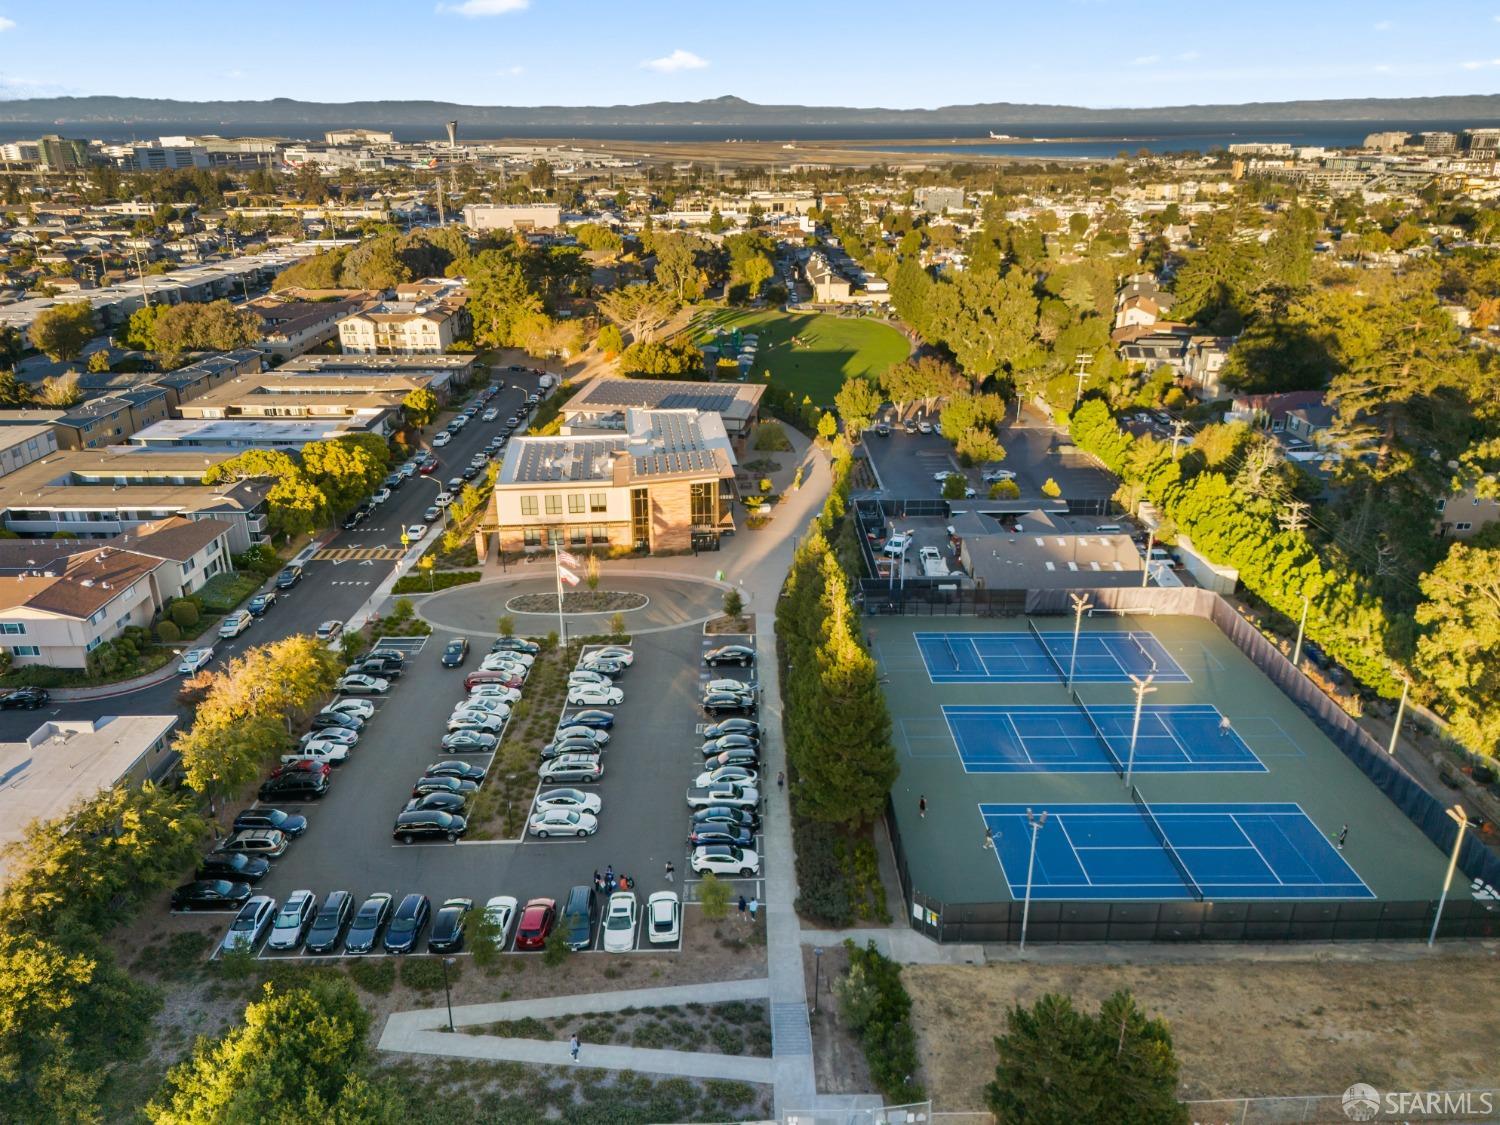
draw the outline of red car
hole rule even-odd
[[[515,949],[536,950],[542,949],[556,922],[556,901],[548,898],[535,898],[527,902],[522,912],[516,935]]]
[[[509,673],[498,671],[477,670],[467,675],[464,682],[465,690],[470,692],[477,684],[497,684],[511,688],[522,688],[524,681]]]
[[[418,466],[418,470],[421,475],[430,475],[438,469],[440,462],[435,459],[423,462]]]
[[[298,770],[313,771],[319,772],[326,776],[331,772],[331,766],[327,761],[300,760],[295,762],[281,765],[272,770],[270,776],[275,777],[280,776],[285,772]]]

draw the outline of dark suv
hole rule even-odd
[[[330,953],[335,949],[352,919],[354,910],[354,899],[349,891],[337,890],[330,893],[319,908],[305,940],[305,950],[310,953]]]
[[[440,838],[455,841],[465,833],[467,825],[464,818],[455,814],[435,809],[416,809],[402,812],[397,816],[393,830],[393,838],[409,844],[416,840]]]
[[[411,952],[415,947],[430,915],[430,904],[426,896],[412,892],[403,898],[386,929],[382,944],[387,953],[397,954]]]
[[[235,817],[232,826],[235,831],[250,829],[276,829],[288,837],[299,837],[305,832],[307,825],[306,818],[300,815],[291,814],[279,809],[264,806],[244,810]]]
[[[575,951],[587,949],[592,943],[599,912],[599,897],[590,885],[578,885],[570,890],[560,917],[559,926],[569,948]]]
[[[322,798],[330,788],[327,777],[323,772],[297,769],[268,778],[259,788],[260,800],[271,800],[287,797],[310,799]]]
[[[50,695],[45,689],[30,687],[26,687],[0,694],[0,709],[22,708],[29,710],[34,710],[50,702]]]

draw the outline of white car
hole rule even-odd
[[[620,646],[609,646],[601,649],[592,651],[588,654],[588,658],[594,660],[604,659],[617,662],[628,667],[633,664],[634,656],[633,650]]]
[[[469,730],[498,735],[503,730],[505,719],[481,711],[465,710],[454,713],[447,722],[447,729],[449,733],[460,730]]]
[[[529,820],[528,829],[531,834],[540,838],[567,835],[582,837],[594,834],[598,827],[597,819],[593,814],[574,810],[551,808],[534,813]]]
[[[521,693],[519,689],[507,687],[500,684],[477,684],[468,697],[472,701],[484,699],[492,699],[512,706],[521,700]]]
[[[425,537],[429,529],[426,524],[418,523],[407,526],[406,531],[407,538],[413,542],[419,541]]]
[[[317,641],[330,642],[339,638],[343,630],[343,622],[336,620],[328,620],[319,625],[315,634]]]
[[[933,473],[933,478],[936,483],[943,484],[951,476],[955,476],[962,475],[952,470],[944,470]]]
[[[616,687],[593,684],[570,685],[567,698],[568,705],[584,707],[615,706],[623,703],[624,695],[622,690]]]
[[[248,629],[254,621],[254,617],[248,611],[239,610],[227,616],[221,624],[217,635],[222,639],[232,639]]]
[[[568,680],[569,686],[588,684],[594,684],[602,686],[608,686],[612,683],[611,679],[602,673],[584,669],[576,669],[569,674]]]
[[[449,507],[452,503],[454,498],[452,494],[445,490],[439,493],[435,501],[436,506],[443,508]]]
[[[490,898],[484,908],[484,918],[494,927],[494,938],[497,948],[503,949],[509,939],[509,934],[517,916],[519,905],[516,897],[503,895]]]
[[[357,744],[359,739],[359,734],[352,730],[334,727],[311,732],[302,736],[300,740],[300,745],[305,745],[317,741],[324,741],[347,747],[351,747]]]
[[[630,952],[634,949],[637,920],[637,899],[632,891],[618,891],[610,896],[602,927],[603,948],[606,952],[617,953]]]
[[[557,809],[590,813],[596,816],[600,813],[602,806],[602,799],[596,794],[585,793],[576,789],[556,789],[542,792],[537,796],[533,812]]]
[[[434,447],[443,447],[450,443],[452,439],[451,435],[445,430],[438,433],[432,438],[431,445]]]
[[[385,694],[389,689],[389,681],[383,678],[369,676],[355,673],[347,675],[339,679],[335,685],[336,690],[351,694],[367,695],[372,694]]]
[[[649,895],[645,916],[647,941],[654,944],[676,943],[679,939],[680,927],[680,904],[677,894],[671,891],[660,891]]]
[[[932,424],[924,420],[917,423],[918,432],[925,434],[929,434],[933,432],[933,428]]]
[[[693,870],[698,873],[712,872],[719,875],[749,877],[759,874],[760,862],[755,850],[729,845],[703,845],[695,848],[691,862]]]
[[[721,783],[756,784],[759,778],[755,770],[741,766],[726,766],[700,773],[693,783],[695,787],[704,787]]]
[[[495,715],[503,719],[508,718],[511,712],[510,705],[496,698],[490,697],[471,697],[456,704],[453,709],[454,714],[464,711],[476,712]]]
[[[295,949],[301,942],[307,929],[311,924],[317,905],[317,898],[310,890],[299,889],[293,891],[286,899],[275,919],[267,945],[271,949],[286,950]]]
[[[505,652],[487,654],[481,662],[480,670],[485,671],[514,671],[524,679],[529,672],[529,666],[512,659],[516,654]]]
[[[1016,479],[1017,474],[1013,471],[1005,469],[990,469],[984,471],[982,475],[982,480],[987,483],[994,483]]]
[[[195,674],[213,660],[215,650],[211,647],[190,649],[182,654],[182,658],[177,669],[178,674],[187,675]]]
[[[281,756],[280,761],[285,765],[305,761],[311,761],[333,765],[343,764],[347,760],[349,753],[349,746],[326,740],[313,740],[302,744],[299,750]]]
[[[886,541],[881,552],[888,557],[894,558],[908,553],[910,549],[912,540],[909,533],[897,533],[891,535]]]
[[[503,657],[514,663],[518,663],[525,667],[530,668],[535,662],[535,656],[526,652],[509,650],[507,649],[487,654],[488,657]]]
[[[265,931],[272,923],[276,914],[277,902],[268,896],[258,895],[249,899],[240,910],[222,943],[222,950],[227,953],[253,949]]]
[[[392,494],[390,489],[383,487],[374,492],[371,496],[369,502],[373,505],[382,505],[390,499]]]
[[[373,717],[375,710],[374,704],[367,700],[359,699],[339,699],[321,709],[323,713],[342,714],[349,715],[362,720],[367,720]]]

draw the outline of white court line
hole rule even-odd
[[[1088,886],[1094,886],[1082,858],[1079,848],[1074,844],[1068,831],[1062,814],[1055,814],[1055,822],[1062,833]]]

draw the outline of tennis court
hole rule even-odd
[[[1129,754],[1135,707],[1129,703],[1087,707],[1012,705],[944,705],[941,710],[965,770],[970,773],[1122,773]],[[1212,705],[1147,705],[1142,708],[1133,767],[1136,773],[1264,773],[1267,769],[1238,733],[1220,725],[1223,717]]]
[[[1113,804],[1036,804],[1030,811],[1048,814],[1037,838],[1031,897],[1037,900],[1233,900],[1366,899],[1376,897],[1298,804],[1169,803],[1149,806],[1137,801]],[[1013,899],[1025,897],[1031,830],[1025,805],[980,804],[984,824],[994,832],[995,851]]]
[[[1025,632],[918,632],[913,635],[930,680],[933,684],[990,683],[1053,683],[1066,680],[1071,666],[1074,683],[1129,683],[1131,675],[1152,675],[1156,683],[1188,683],[1192,680],[1150,631],[1084,631],[1079,636],[1076,663],[1073,658],[1073,632],[1069,631],[1041,632],[1033,627]]]

